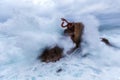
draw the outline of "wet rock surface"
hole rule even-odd
[[[120,49],[120,47],[115,45],[111,43],[110,42],[107,38],[101,38],[101,41],[107,45],[114,48],[119,49]]]
[[[43,62],[53,62],[58,61],[61,57],[62,59],[63,53],[63,49],[57,46],[56,46],[52,48],[45,48],[43,52],[39,57],[39,59]]]
[[[63,69],[61,68],[56,71],[58,73],[62,72]]]
[[[107,45],[111,45],[108,39],[104,38],[101,38],[101,41],[105,43]]]

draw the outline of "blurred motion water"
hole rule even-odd
[[[105,37],[110,40],[111,43],[120,48],[120,11],[120,0],[79,0],[73,1],[75,0],[63,0],[65,1],[57,0],[19,0],[21,1],[15,0],[0,0],[0,80],[67,80],[105,80],[118,80],[120,79],[119,75],[120,71],[119,66],[120,68],[120,61],[119,63],[120,55],[120,50],[112,47],[107,46],[99,40],[101,37]],[[75,46],[69,37],[65,38],[62,34],[63,30],[60,25],[61,23],[60,19],[62,16],[72,22],[81,22],[85,25],[84,36],[83,34],[82,52],[78,52],[77,56],[73,54],[66,57],[55,63],[50,63],[46,64],[41,62],[36,59],[38,55],[42,52],[43,48],[47,46],[51,46],[57,44],[60,46],[64,47],[66,51]],[[80,54],[86,54],[87,52],[91,55],[85,58],[81,58]],[[55,72],[60,68],[63,70],[60,74]]]

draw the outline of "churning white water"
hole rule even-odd
[[[120,1],[118,0],[99,0],[101,1],[95,0],[54,0],[0,0],[0,80],[120,80],[120,61],[119,63],[120,57],[120,22],[119,24],[120,18]],[[82,22],[85,26],[84,33],[82,37],[83,38],[82,47],[82,51],[75,53],[71,55],[67,55],[67,57],[63,58],[55,63],[46,63],[40,62],[37,58],[41,53],[44,48],[48,46],[58,45],[65,48],[64,52],[66,55],[66,51],[74,47],[74,44],[69,37],[65,37],[61,34],[63,34],[63,30],[60,25],[61,23],[60,18],[63,17],[72,22]],[[115,47],[110,47],[101,42],[100,37],[106,37]],[[84,54],[90,54],[86,57],[80,57]],[[60,69],[63,70],[59,73],[55,72]]]

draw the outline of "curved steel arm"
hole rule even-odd
[[[61,18],[62,21],[61,26],[64,27],[68,27],[66,26],[70,23],[66,20],[67,19]],[[68,23],[67,24],[67,25],[64,25],[64,22]]]

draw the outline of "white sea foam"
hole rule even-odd
[[[105,44],[100,41],[100,37],[105,37],[109,39],[111,43],[120,48],[120,32],[119,34],[120,29],[118,24],[117,31],[115,25],[119,23],[120,17],[115,13],[119,14],[119,8],[120,1],[118,0],[115,1],[111,0],[99,0],[101,1],[95,0],[67,0],[63,1],[59,0],[55,1],[56,0],[19,0],[21,1],[15,0],[0,0],[0,72],[0,80],[30,80],[28,79],[37,80],[67,80],[65,79],[72,80],[80,80],[78,79],[85,80],[91,79],[100,80],[115,80],[119,79],[119,75],[120,71],[119,67],[120,65],[119,59],[120,53],[120,49],[106,46]],[[60,25],[61,23],[60,19],[62,16],[72,22],[81,22],[85,25],[84,32],[82,38],[83,38],[82,47],[82,51],[77,53],[79,55],[75,56],[74,54],[66,57],[55,63],[51,63],[45,64],[47,63],[38,62],[37,58],[45,47],[52,46],[57,44],[61,47],[64,47],[64,53],[70,49],[75,46],[69,37],[62,36],[63,30]],[[112,24],[112,30],[106,31],[106,27]],[[81,58],[80,54],[87,54],[89,53],[88,57],[84,58]],[[56,73],[56,71],[61,68],[63,70],[59,73]],[[101,25],[103,31],[99,32]]]

